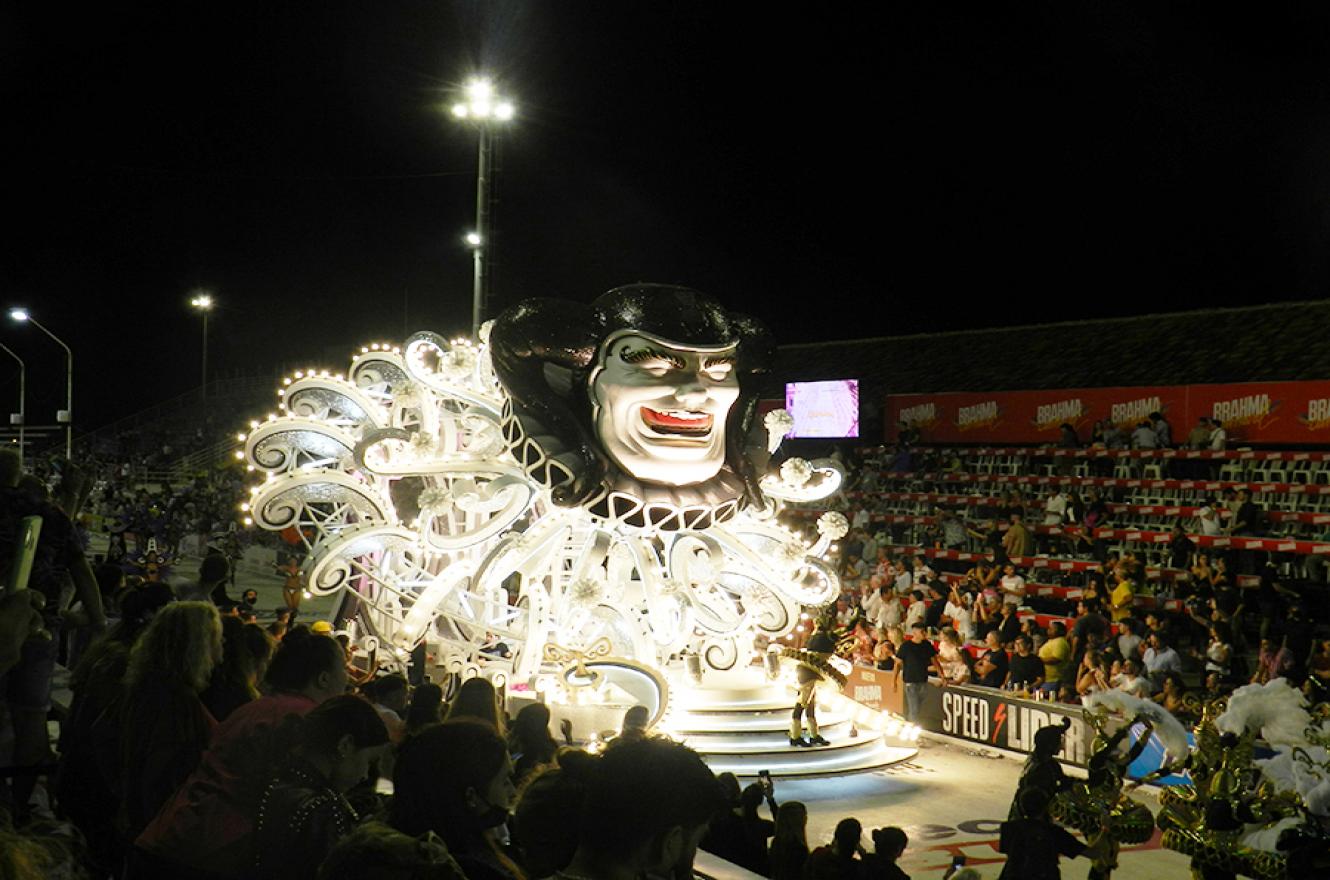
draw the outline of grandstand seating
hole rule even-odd
[[[1236,450],[1223,451],[1074,449],[1006,447],[924,449],[920,452],[945,464],[950,469],[908,473],[884,470],[870,454],[862,470],[876,472],[875,489],[845,493],[849,506],[869,510],[871,524],[886,526],[893,539],[887,549],[894,554],[915,553],[931,559],[967,563],[986,556],[978,541],[970,539],[963,550],[928,546],[928,529],[936,524],[939,509],[959,512],[972,523],[994,518],[1006,492],[1019,489],[1025,496],[1028,528],[1049,541],[1050,554],[1012,560],[1028,572],[1030,595],[1071,600],[1079,597],[1079,575],[1099,566],[1085,556],[1058,555],[1070,551],[1066,539],[1083,532],[1083,525],[1042,526],[1042,503],[1053,487],[1083,492],[1094,486],[1104,493],[1111,520],[1089,534],[1111,552],[1135,551],[1147,564],[1146,580],[1161,584],[1189,580],[1190,572],[1165,566],[1171,526],[1180,522],[1199,549],[1270,552],[1285,577],[1324,579],[1330,558],[1330,451]],[[1260,537],[1198,534],[1193,527],[1201,503],[1226,491],[1247,488],[1264,511],[1265,526]],[[1215,467],[1217,479],[1173,477],[1179,463],[1194,468]],[[1095,462],[1129,470],[1112,476],[1091,475]],[[1250,573],[1236,578],[1239,586],[1256,586],[1260,579]],[[795,515],[814,517],[822,511],[805,508]],[[1138,605],[1154,606],[1154,597],[1141,596]],[[1164,589],[1160,603],[1175,603]]]

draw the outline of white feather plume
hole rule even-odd
[[[1187,728],[1173,715],[1157,703],[1118,690],[1108,690],[1092,694],[1083,699],[1083,704],[1091,709],[1103,707],[1123,714],[1130,718],[1140,714],[1153,722],[1153,731],[1163,745],[1171,759],[1176,760],[1185,756],[1189,751]]]
[[[1215,720],[1216,728],[1221,732],[1239,734],[1250,731],[1259,731],[1261,737],[1273,745],[1297,745],[1305,742],[1305,731],[1310,722],[1310,715],[1304,707],[1304,696],[1281,677],[1264,684],[1252,684],[1239,688],[1230,696],[1227,710]]]

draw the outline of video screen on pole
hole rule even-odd
[[[859,383],[857,379],[786,383],[786,408],[794,419],[794,429],[788,436],[798,438],[859,438]]]

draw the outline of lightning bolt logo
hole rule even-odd
[[[994,726],[991,742],[993,744],[997,743],[999,734],[1007,719],[1007,713],[1008,705],[1000,702],[994,712],[993,720]]]

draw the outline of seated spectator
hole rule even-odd
[[[1034,535],[1025,527],[1021,514],[1012,513],[1010,517],[1011,524],[1003,540],[1003,548],[1007,557],[1013,559],[1033,556],[1035,551]]]
[[[1010,669],[1006,685],[1012,689],[1033,691],[1043,684],[1045,672],[1045,666],[1033,652],[1032,642],[1028,636],[1023,635],[1015,640],[1015,653],[1010,659]]]
[[[986,687],[1001,688],[1006,681],[1009,671],[1009,658],[1001,643],[998,633],[990,629],[985,638],[986,649],[974,666],[975,683]]]
[[[1184,717],[1188,712],[1184,701],[1188,690],[1180,673],[1169,671],[1162,676],[1162,690],[1152,698],[1171,713],[1179,717]]]
[[[469,880],[521,880],[523,873],[500,846],[494,831],[506,822],[515,792],[506,744],[491,724],[470,716],[428,728],[405,741],[398,752],[394,772],[394,793],[389,824],[405,834],[417,836],[430,830],[441,837]]]
[[[922,590],[916,590],[911,595],[911,601],[906,613],[905,624],[905,630],[912,630],[916,624],[926,627],[925,618],[928,609],[925,603],[925,596]]]
[[[1083,696],[1109,689],[1109,671],[1102,654],[1094,650],[1087,650],[1083,658],[1076,681],[1075,690],[1077,694]]]
[[[319,866],[337,842],[353,830],[359,819],[344,794],[366,778],[371,763],[378,759],[388,743],[388,732],[379,713],[362,697],[343,695],[326,701],[302,717],[294,747],[277,772],[270,777],[261,794],[254,835],[255,876],[263,880],[315,880]]]
[[[928,603],[923,622],[930,632],[935,632],[941,630],[941,623],[946,607],[944,590],[940,583],[935,582],[928,585]]]
[[[970,681],[970,669],[967,662],[968,657],[960,646],[960,640],[954,630],[948,629],[943,631],[938,644],[938,660],[941,665],[943,676],[943,681],[948,684],[964,684]]]
[[[860,858],[862,830],[860,821],[851,817],[841,820],[836,826],[831,843],[817,848],[810,854],[805,865],[804,880],[862,880],[864,865]]]
[[[582,831],[577,853],[565,873],[572,877],[630,877],[691,878],[694,855],[710,817],[724,806],[719,787],[702,759],[687,746],[663,739],[646,738],[604,753],[592,774],[583,812]]]
[[[1116,640],[1116,646],[1119,659],[1125,660],[1138,658],[1143,640],[1139,633],[1141,624],[1134,618],[1124,618],[1119,623],[1120,632]]]
[[[803,803],[798,801],[787,801],[779,806],[776,813],[775,828],[768,850],[768,860],[771,880],[802,880],[804,867],[809,854],[806,836],[807,809]]]
[[[1116,681],[1112,682],[1115,689],[1143,699],[1149,698],[1150,694],[1149,681],[1140,675],[1140,664],[1135,660],[1126,660],[1122,662],[1121,672]]]
[[[445,717],[447,721],[466,719],[478,720],[488,724],[501,736],[506,735],[506,727],[499,703],[499,697],[492,683],[484,677],[476,676],[463,682],[450,704]]]

